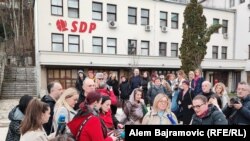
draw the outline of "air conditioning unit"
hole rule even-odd
[[[248,9],[250,9],[250,4],[248,4]]]
[[[165,26],[161,26],[161,31],[165,33],[167,32],[167,27]]]
[[[116,28],[117,27],[117,23],[114,21],[109,21],[109,28]]]
[[[223,33],[223,37],[224,39],[228,39],[228,33]]]
[[[145,27],[145,31],[151,31],[151,26],[150,25],[146,25]]]

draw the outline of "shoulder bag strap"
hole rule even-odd
[[[78,140],[79,137],[81,132],[82,132],[82,129],[83,127],[91,117],[94,117],[91,115],[87,117],[81,124],[76,136],[76,140]]]

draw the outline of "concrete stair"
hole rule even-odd
[[[26,95],[36,96],[36,90],[37,90],[35,74],[35,68],[33,67],[6,67],[4,73],[4,78],[2,86],[2,91],[1,98],[19,98],[22,96],[28,94]]]

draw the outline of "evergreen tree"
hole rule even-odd
[[[179,57],[181,60],[182,65],[181,68],[183,70],[187,73],[191,70],[196,70],[194,69],[199,68],[201,69],[201,63],[204,58],[206,54],[207,47],[206,45],[209,41],[212,34],[218,30],[221,26],[220,24],[211,25],[208,29],[207,26],[206,21],[206,17],[203,14],[203,6],[196,1],[198,0],[191,0],[191,2],[187,5],[185,10],[184,13],[184,17],[182,43],[180,48],[180,52],[181,54]]]

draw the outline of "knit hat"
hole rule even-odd
[[[110,100],[110,97],[108,96],[104,96],[103,94],[102,98],[102,102],[101,103],[102,105],[105,101]]]

